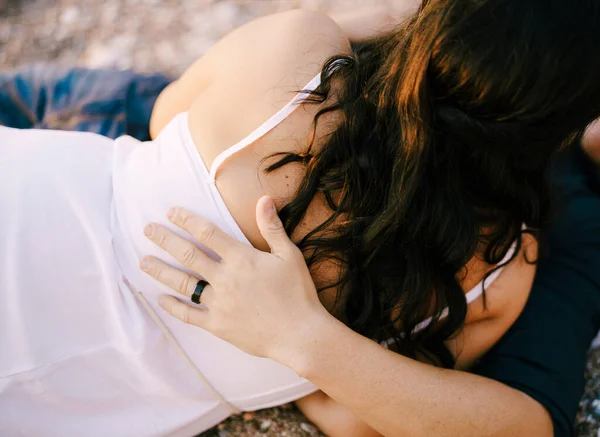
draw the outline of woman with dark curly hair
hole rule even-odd
[[[306,257],[326,308],[349,327],[397,352],[446,367],[467,368],[503,335],[523,308],[533,280],[539,235],[550,213],[547,177],[551,157],[600,115],[599,58],[589,55],[600,42],[593,30],[600,24],[600,6],[593,2],[447,1],[431,1],[395,31],[367,44],[354,56],[340,28],[323,14],[295,11],[256,20],[227,36],[158,97],[150,124],[155,140],[143,143],[126,136],[114,141],[88,134],[0,128],[3,225],[0,235],[2,294],[0,337],[5,353],[0,360],[0,429],[6,435],[193,435],[215,424],[235,411],[262,408],[301,398],[316,388],[276,362],[251,357],[206,332],[188,327],[158,311],[157,296],[170,290],[137,270],[143,254],[162,255],[143,234],[160,241],[169,223],[162,213],[175,203],[199,214],[235,238],[262,250],[269,250],[254,221],[254,204],[265,194],[275,198],[286,229]],[[194,303],[207,283],[192,276],[197,261],[217,254],[203,247],[190,250],[182,260],[189,270],[181,281],[195,286]],[[315,419],[329,434],[347,435],[347,429],[326,416]],[[318,330],[299,324],[309,335],[318,336]],[[299,403],[308,412],[311,397]],[[200,299],[210,309],[210,293]],[[156,258],[144,259],[151,271]]]

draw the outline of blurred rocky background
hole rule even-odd
[[[69,66],[133,68],[138,71],[159,71],[174,75],[179,74],[221,37],[234,28],[256,17],[300,7],[334,13],[362,6],[386,3],[393,7],[396,0],[0,0],[0,67],[5,68],[43,61],[50,61]],[[201,437],[224,437],[229,436],[252,437],[305,437],[322,435],[291,405],[233,417]],[[586,372],[587,384],[577,421],[577,436],[582,437],[600,437],[600,349],[591,351]]]
[[[180,73],[192,62],[220,38],[234,28],[256,17],[300,7],[336,12],[354,7],[376,4],[393,3],[394,0],[0,0],[0,65],[13,66],[31,62],[49,60],[67,65],[80,65],[90,67],[113,66],[144,71],[161,71],[174,74]]]

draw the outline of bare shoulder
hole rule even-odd
[[[326,15],[304,10],[294,10],[289,12],[263,17],[248,23],[229,34],[186,71],[162,100],[158,102],[153,115],[162,113],[162,123],[167,122],[178,112],[188,111],[189,130],[200,155],[206,166],[210,167],[218,155],[247,136],[292,100],[296,94],[320,73],[325,62],[333,55],[350,54],[350,44],[337,24]],[[302,174],[298,166],[288,165],[284,170],[270,174],[261,173],[265,159],[277,153],[295,151],[306,146],[311,133],[312,124],[319,105],[302,105],[272,130],[232,156],[220,167],[216,177],[217,187],[230,212],[246,236],[255,247],[268,248],[256,226],[254,213],[256,202],[263,194],[271,195],[280,207],[293,195]],[[326,129],[326,119],[319,122],[320,129]],[[161,121],[154,124],[159,132]]]
[[[538,241],[531,235],[524,233],[520,250],[510,263],[506,265],[496,280],[485,288],[485,304],[481,297],[470,305],[463,330],[454,338],[447,343],[457,359],[457,367],[463,369],[470,367],[473,363],[493,346],[508,330],[516,320],[523,310],[531,291],[536,271],[536,263],[538,256]]]
[[[318,12],[299,9],[256,19],[237,29],[217,44],[207,55],[207,59],[214,64],[215,73],[214,80],[219,80],[222,74],[236,74],[235,67],[245,67],[244,73],[259,70],[268,83],[270,78],[278,81],[281,75],[293,74],[299,77],[303,75],[313,75],[320,70],[322,63],[329,57],[342,52],[350,53],[350,45],[341,28],[328,16]]]
[[[327,16],[316,12],[301,10],[295,10],[258,19],[232,33],[214,52],[207,55],[208,60],[212,59],[214,75],[204,93],[195,100],[190,109],[190,120],[197,121],[195,130],[199,133],[201,124],[210,117],[212,126],[227,127],[219,133],[224,144],[233,144],[248,134],[292,99],[296,92],[305,87],[309,81],[319,73],[325,61],[333,55],[350,52],[350,46],[341,29]],[[231,126],[230,119],[236,119],[235,126]],[[207,106],[211,108],[210,113],[206,111]]]
[[[197,107],[216,99],[217,109],[225,110],[223,103],[233,100],[238,108],[245,102],[269,103],[273,107],[279,106],[289,98],[290,93],[302,87],[317,74],[325,60],[331,56],[342,53],[351,53],[350,44],[340,27],[327,15],[312,11],[298,9],[255,19],[234,30],[219,41],[193,64],[159,96],[152,115],[151,132],[154,137],[173,116],[180,112],[191,111],[193,104]],[[256,120],[265,113],[256,114]]]

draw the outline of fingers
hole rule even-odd
[[[198,279],[195,277],[170,266],[156,258],[149,256],[142,259],[140,265],[141,269],[165,285],[187,298],[191,298],[198,283]],[[201,303],[208,307],[211,300],[213,290],[209,283],[204,288],[201,294]]]
[[[142,270],[163,284],[186,297],[191,297],[198,282],[197,278],[177,269],[172,267],[156,258],[148,256],[141,260],[140,267]]]
[[[274,204],[272,200],[269,196],[262,196],[257,203],[256,212],[256,220],[261,234],[268,244],[273,254],[280,256],[292,246],[295,248],[295,246],[286,233],[282,223],[278,215]]]
[[[213,260],[196,246],[188,241],[162,226],[154,223],[147,225],[144,231],[145,236],[155,243],[171,255],[184,266],[203,276],[210,282],[219,263]]]
[[[172,296],[164,295],[159,298],[158,303],[166,312],[187,324],[193,325],[204,328],[208,317],[208,311],[200,308],[194,308],[178,300]]]
[[[235,255],[246,246],[221,230],[211,222],[189,211],[179,207],[169,209],[167,216],[170,221],[193,236],[198,242],[216,252],[221,258],[226,259]]]

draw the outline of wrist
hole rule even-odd
[[[288,323],[284,329],[280,333],[271,350],[268,357],[290,368],[304,378],[307,370],[307,366],[314,360],[313,355],[319,352],[314,348],[319,339],[323,338],[323,334],[332,330],[333,326],[337,321],[323,306],[309,310],[310,312],[300,315],[296,313],[293,317],[297,321]]]
[[[350,329],[323,308],[324,312],[315,313],[313,318],[307,321],[307,328],[302,333],[298,335],[292,351],[287,355],[285,365],[289,367],[302,377],[311,380],[318,374],[321,368],[320,365],[330,361],[330,355],[335,349],[336,343],[343,340],[343,336],[344,332],[352,332]]]

